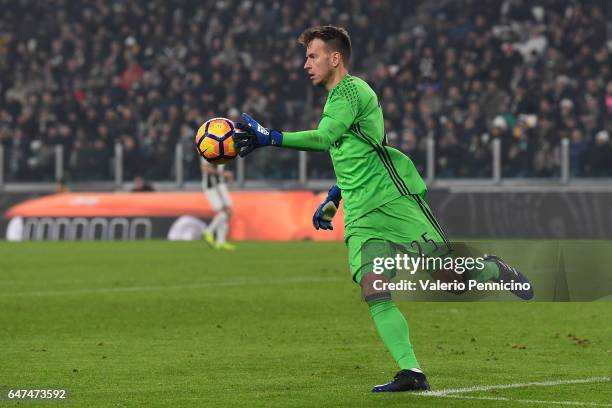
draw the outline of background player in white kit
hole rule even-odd
[[[231,171],[225,170],[224,165],[212,165],[201,158],[202,182],[204,192],[212,207],[216,214],[202,234],[205,242],[215,249],[234,250],[235,246],[226,241],[229,228],[229,221],[232,211],[232,204],[227,185],[228,182],[232,182],[234,177]]]

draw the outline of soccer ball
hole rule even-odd
[[[233,136],[235,131],[235,125],[231,120],[219,117],[206,121],[198,130],[195,139],[196,150],[204,159],[213,164],[223,164],[235,158],[238,152],[235,148]]]

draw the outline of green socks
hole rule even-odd
[[[385,345],[401,369],[407,369],[420,368],[409,339],[409,328],[406,319],[396,306],[390,299],[369,304],[370,312],[376,328]],[[471,270],[467,277],[480,283],[499,278],[499,269],[495,262],[485,262],[485,267],[481,270]]]
[[[401,369],[405,369],[420,368],[409,339],[409,330],[407,321],[403,315],[391,300],[386,300],[370,304],[370,312],[377,330],[385,345],[392,355]]]

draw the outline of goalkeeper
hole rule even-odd
[[[391,299],[391,293],[373,290],[373,281],[385,275],[374,275],[370,265],[361,264],[361,249],[368,242],[432,242],[447,243],[446,237],[425,200],[426,187],[411,160],[401,152],[387,145],[382,110],[375,93],[365,81],[348,74],[351,46],[349,35],[345,29],[332,26],[307,28],[297,40],[306,48],[305,68],[313,85],[324,88],[329,94],[317,129],[297,132],[282,132],[263,127],[247,114],[243,114],[244,123],[236,124],[240,131],[234,137],[241,156],[245,156],[261,146],[277,146],[300,150],[329,151],[338,183],[331,188],[326,200],[316,211],[313,220],[315,228],[332,229],[331,220],[341,200],[344,199],[345,242],[348,248],[350,270],[354,281],[360,285],[378,333],[401,370],[390,383],[373,387],[374,392],[429,390],[429,384],[416,358],[410,341],[407,321]],[[526,280],[522,275],[496,257],[489,257],[484,269],[470,278],[480,281],[505,279]],[[520,292],[515,295],[529,299],[533,294]]]

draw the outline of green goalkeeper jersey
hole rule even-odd
[[[375,93],[367,83],[361,79],[347,74],[328,94],[322,117],[317,129],[298,132],[284,132],[282,146],[303,150],[329,151],[337,179],[337,184],[341,188],[344,204],[345,226],[367,213],[403,195],[422,194],[426,191],[426,186],[410,158],[395,148],[386,145],[386,139],[382,109]]]

